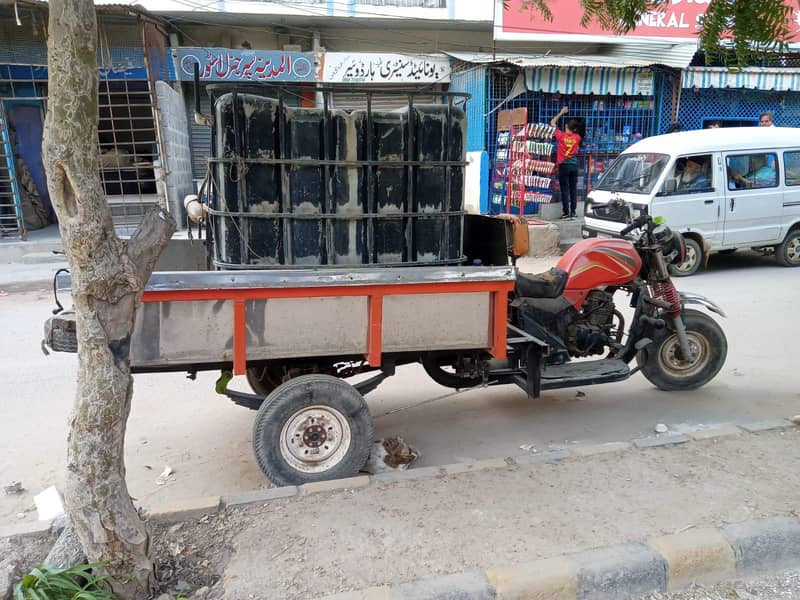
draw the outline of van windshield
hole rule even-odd
[[[669,159],[669,155],[652,153],[631,153],[621,155],[616,158],[599,183],[596,189],[600,190],[649,194],[655,185],[663,171]]]

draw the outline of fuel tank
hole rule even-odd
[[[599,287],[623,285],[631,281],[641,271],[642,261],[637,251],[629,241],[620,239],[586,238],[573,245],[558,262],[557,267],[567,272],[569,276],[563,296],[568,299],[572,305],[579,309],[589,291]]]

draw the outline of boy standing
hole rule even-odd
[[[561,193],[562,207],[562,219],[575,218],[577,207],[577,183],[578,167],[577,154],[583,138],[577,132],[577,123],[575,119],[571,119],[566,122],[564,131],[556,129],[554,134],[557,141],[557,154],[556,163],[558,167],[558,174]],[[568,112],[568,108],[564,107],[550,122],[551,127],[557,127],[558,119]]]

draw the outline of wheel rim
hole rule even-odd
[[[693,246],[689,244],[686,244],[686,257],[684,262],[678,265],[676,265],[676,269],[681,272],[689,272],[693,270],[698,259],[698,254]]]
[[[790,239],[786,245],[786,250],[785,254],[788,261],[793,263],[800,264],[800,235],[796,235]]]
[[[298,410],[286,422],[280,435],[280,450],[283,459],[293,468],[306,473],[319,473],[329,470],[342,461],[351,445],[351,430],[348,421],[339,411],[329,406],[315,405]]]
[[[680,345],[677,335],[670,336],[661,346],[658,357],[660,366],[666,373],[676,377],[691,377],[702,371],[707,365],[711,358],[711,349],[710,344],[706,337],[694,331],[686,331],[689,344],[691,358],[687,361],[680,358]]]

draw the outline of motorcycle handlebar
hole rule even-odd
[[[636,219],[629,225],[622,230],[621,230],[619,235],[623,237],[627,235],[636,229],[644,225],[647,221],[649,217],[646,215],[642,215]]]

